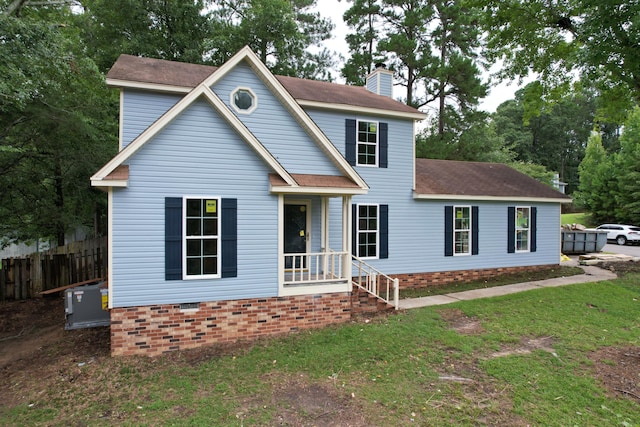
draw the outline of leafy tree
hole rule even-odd
[[[212,13],[212,34],[208,42],[208,55],[213,63],[222,64],[243,46],[248,45],[275,74],[311,78],[332,79],[328,71],[334,65],[332,52],[320,47],[322,41],[329,39],[334,25],[329,21],[321,17],[319,13],[309,10],[316,4],[316,0],[227,0],[217,2]],[[314,47],[318,50],[314,53],[308,49]]]
[[[103,79],[92,61],[82,54],[82,45],[72,28],[25,17],[20,19],[0,14],[0,71],[4,77],[0,85],[0,203],[0,234],[4,243],[52,237],[63,245],[65,233],[83,225],[93,227],[95,207],[106,203],[104,195],[90,188],[89,178],[114,152],[116,147],[117,123],[115,115],[117,100],[107,92]]]
[[[615,195],[617,191],[617,186],[614,169],[613,156],[607,154],[602,144],[602,139],[599,133],[593,132],[588,140],[585,155],[579,166],[579,172],[580,180],[579,189],[575,196],[575,203],[589,211],[594,222],[615,222]]]
[[[493,115],[493,119],[498,135],[504,139],[505,145],[514,151],[519,161],[543,165],[548,169],[559,173],[560,179],[568,183],[567,192],[572,193],[579,186],[578,167],[584,155],[585,143],[594,125],[596,106],[596,98],[592,92],[578,87],[565,95],[562,99],[542,109],[539,115],[528,119],[526,111],[529,102],[528,97],[536,97],[540,86],[536,81],[517,92],[515,99],[501,104]]]
[[[617,177],[618,190],[616,200],[616,218],[619,222],[636,224],[640,222],[640,108],[636,107],[630,114],[625,123],[624,130],[620,138],[621,148],[615,158],[614,164]]]
[[[602,110],[615,120],[620,120],[620,112],[628,111],[630,104],[640,102],[640,26],[637,21],[640,14],[640,3],[636,1],[607,0],[474,0],[475,4],[483,9],[483,22],[487,35],[487,57],[490,62],[502,61],[504,65],[498,75],[503,78],[512,79],[535,73],[543,83],[544,96],[555,100],[565,91],[575,76],[574,71],[580,73],[584,82],[590,82],[602,93],[605,100]]]
[[[489,121],[486,113],[474,111],[458,122],[446,121],[450,124],[455,124],[455,127],[447,128],[443,135],[438,133],[438,118],[432,118],[429,126],[416,136],[416,156],[420,158],[426,158],[452,160],[475,161],[506,163],[513,161],[514,155],[504,144],[503,139],[496,134],[494,125]],[[457,118],[459,115],[454,113]]]
[[[206,39],[212,35],[208,15],[205,11],[208,2],[204,0],[184,1],[149,0],[80,0],[84,13],[77,15],[83,29],[82,36],[87,47],[87,53],[93,58],[100,69],[105,72],[111,67],[121,53],[187,62],[203,63],[206,52]]]

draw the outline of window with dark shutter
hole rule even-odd
[[[199,198],[190,197],[188,199],[169,197],[165,199],[165,280],[174,280],[225,277],[237,277],[237,199]],[[185,224],[187,229],[182,230]]]
[[[352,216],[353,220],[352,233],[352,253],[356,256],[362,258],[388,258],[388,205],[353,204],[352,207]]]

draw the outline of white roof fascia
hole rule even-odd
[[[209,77],[200,84],[211,87],[213,85],[240,62],[246,59],[251,67],[266,85],[271,88],[298,122],[302,125],[306,132],[319,144],[321,148],[339,168],[344,173],[359,186],[365,189],[369,188],[365,181],[351,166],[342,155],[291,95],[249,47],[247,45]]]
[[[259,142],[215,94],[206,86],[202,84],[195,88],[177,103],[122,150],[104,166],[90,178],[93,186],[113,186],[109,183],[117,180],[104,180],[117,166],[121,165],[157,134],[200,96],[204,95],[208,100],[237,132],[253,147],[284,181],[294,187],[298,186],[296,182],[268,151]]]
[[[92,176],[91,181],[91,185],[95,187],[128,187],[128,180],[102,180],[94,179]]]
[[[368,194],[368,189],[358,188],[357,189],[351,188],[327,187],[300,187],[296,188],[287,186],[271,186],[270,190],[272,193],[291,194],[302,194],[325,195],[334,195],[338,196],[345,195],[361,195]]]
[[[342,104],[321,102],[317,101],[301,100],[297,100],[299,105],[311,108],[324,109],[336,111],[340,111],[353,113],[357,113],[397,118],[418,120],[418,121],[426,119],[427,115],[423,113],[410,113],[367,107]]]
[[[150,83],[115,79],[107,78],[106,83],[109,87],[120,88],[126,88],[165,92],[178,93],[186,94],[193,90],[193,87],[178,86],[155,83]]]
[[[573,199],[557,198],[524,197],[493,196],[468,195],[426,194],[416,194],[415,192],[413,198],[417,200],[456,200],[479,201],[489,201],[512,202],[548,203],[571,203]]]

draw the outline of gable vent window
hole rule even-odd
[[[237,88],[231,93],[230,98],[230,102],[234,109],[239,113],[245,114],[249,114],[254,111],[257,107],[257,97],[250,89],[246,88]]]

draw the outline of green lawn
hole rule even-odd
[[[561,225],[568,224],[581,224],[587,227],[595,227],[600,224],[593,224],[588,214],[584,213],[572,213],[568,214],[561,214]]]
[[[640,421],[638,398],[606,390],[596,375],[599,362],[613,368],[616,360],[595,361],[591,354],[599,349],[633,347],[637,354],[640,341],[640,275],[632,274],[613,281],[534,290],[513,295],[424,308],[248,344],[177,353],[153,359],[99,357],[91,361],[65,360],[62,368],[48,374],[44,363],[39,378],[12,379],[20,403],[11,407],[0,401],[0,424],[10,426],[124,425],[133,426],[262,426],[285,425],[436,426],[518,425],[555,426],[637,426]]]

